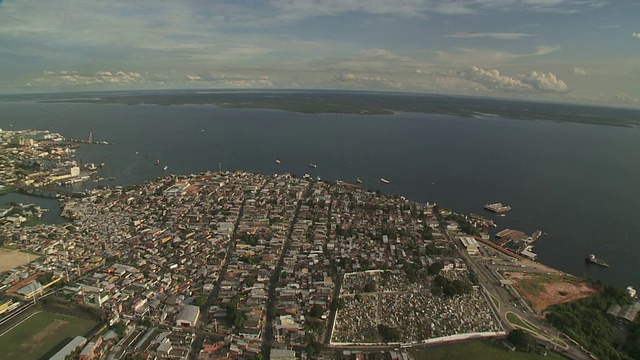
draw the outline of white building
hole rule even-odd
[[[178,315],[176,319],[176,325],[179,326],[191,327],[195,326],[200,314],[200,310],[199,307],[191,305],[185,305],[182,309]]]
[[[464,237],[460,237],[460,239],[462,243],[469,255],[477,255],[478,253],[478,248],[479,246],[475,238],[466,236]]]

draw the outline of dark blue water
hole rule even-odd
[[[55,130],[68,138],[87,138],[91,131],[94,139],[115,142],[113,146],[85,145],[76,153],[84,162],[106,163],[99,175],[118,179],[103,184],[131,184],[164,175],[163,166],[173,173],[190,173],[218,169],[220,162],[224,170],[244,170],[263,173],[308,173],[325,179],[355,181],[356,177],[362,178],[364,188],[380,188],[386,193],[400,194],[421,202],[435,202],[459,212],[489,214],[481,208],[485,203],[500,201],[514,208],[505,218],[498,218],[498,230],[509,227],[529,233],[542,228],[547,234],[534,247],[541,262],[573,274],[601,279],[619,286],[640,286],[640,272],[636,268],[640,247],[640,129],[491,118],[473,119],[442,115],[403,113],[394,115],[304,114],[270,110],[221,109],[211,106],[180,106],[65,104],[41,104],[29,102],[0,102],[0,129],[30,128]],[[612,265],[610,269],[589,267],[583,259],[589,253],[595,253]],[[379,178],[391,180],[390,185],[376,185]],[[308,163],[318,164],[316,169],[309,168]]]

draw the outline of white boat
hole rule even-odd
[[[390,181],[383,178],[381,178],[380,181],[381,183],[386,184],[390,184]]]
[[[165,172],[168,168],[169,167],[165,165],[163,168],[164,171],[165,169]]]
[[[313,168],[317,168],[317,165],[313,163],[309,163],[309,167]]]
[[[626,288],[629,295],[632,299],[636,299],[637,297],[637,292],[635,288],[631,286],[629,286]]]
[[[275,161],[276,164],[281,164],[281,160],[277,159]]]
[[[362,180],[358,177],[356,180],[356,183],[361,184],[362,184]]]

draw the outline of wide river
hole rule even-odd
[[[329,180],[340,179],[353,182],[359,176],[365,188],[380,189],[385,193],[401,194],[419,202],[434,202],[459,212],[492,215],[481,208],[487,202],[502,202],[514,208],[505,217],[497,217],[498,229],[511,228],[530,233],[539,228],[548,234],[537,242],[534,249],[540,262],[576,275],[600,279],[622,287],[632,285],[640,288],[640,272],[637,266],[640,254],[640,129],[495,118],[464,118],[444,115],[401,113],[393,115],[305,114],[273,110],[227,109],[203,105],[186,106],[65,104],[43,104],[32,102],[0,102],[0,128],[8,130],[27,129],[46,129],[60,133],[67,138],[87,138],[91,132],[94,140],[108,140],[115,145],[85,145],[76,152],[83,162],[106,163],[99,176],[117,178],[104,184],[133,184],[170,173],[183,174],[214,170],[243,170],[268,174],[288,172],[300,175],[307,173]],[[609,269],[586,265],[584,257],[592,252],[612,265]],[[32,200],[24,195],[10,194],[0,198],[0,202]],[[58,211],[54,208],[46,217],[53,222]],[[389,179],[390,185],[377,185],[379,178]],[[41,203],[55,207],[55,201],[40,199]],[[84,187],[99,185],[88,181]],[[318,164],[314,170],[309,163]]]

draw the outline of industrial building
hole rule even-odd
[[[195,326],[195,325],[200,314],[200,310],[199,307],[191,305],[185,305],[177,316],[176,321],[176,325],[179,326],[191,327]]]
[[[469,255],[477,255],[478,253],[478,246],[479,246],[477,242],[474,237],[462,236],[464,237],[460,237],[460,239],[462,243]]]

